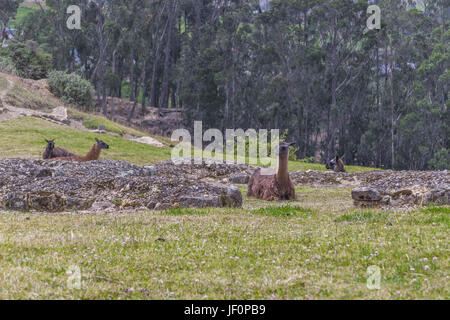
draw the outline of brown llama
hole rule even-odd
[[[269,201],[292,200],[296,198],[294,185],[291,180],[288,171],[289,147],[296,143],[290,143],[282,142],[279,146],[278,170],[276,174],[268,175],[261,175],[261,168],[259,168],[255,171],[250,180],[248,186],[248,197],[255,197],[262,200]]]
[[[85,162],[98,160],[102,149],[109,149],[109,145],[108,145],[104,142],[96,138],[96,142],[88,153],[84,156],[80,156],[76,155],[67,157],[61,157],[53,159],[51,160],[61,160],[79,162]]]
[[[46,138],[47,145],[46,149],[43,154],[43,159],[45,160],[57,158],[62,157],[68,157],[76,155],[64,149],[60,148],[55,148],[55,140],[47,140]]]
[[[345,173],[346,171],[344,166],[344,162],[343,160],[344,156],[341,157],[337,156],[335,157],[337,158],[330,160],[332,161],[327,162],[326,167],[329,170],[334,170],[334,172],[339,173]]]

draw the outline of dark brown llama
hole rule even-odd
[[[53,159],[51,160],[61,160],[79,162],[85,162],[98,160],[100,156],[102,148],[103,149],[109,149],[109,145],[108,145],[104,142],[96,138],[96,142],[88,153],[84,156],[80,156],[76,155],[67,157],[61,157]]]
[[[332,161],[327,162],[326,167],[329,170],[334,170],[334,172],[338,173],[340,172],[345,173],[346,171],[344,166],[343,155],[342,157],[336,156],[336,158],[331,160]]]
[[[67,157],[74,156],[75,154],[64,149],[57,147],[55,149],[55,140],[47,140],[46,138],[47,145],[46,149],[43,154],[43,159],[45,160],[57,158],[62,157]]]
[[[261,175],[261,168],[258,168],[252,176],[248,185],[248,197],[255,197],[267,201],[294,200],[296,197],[295,192],[295,188],[290,178],[288,170],[289,151],[289,147],[296,143],[288,143],[282,142],[279,146],[278,170],[276,174],[270,175]]]

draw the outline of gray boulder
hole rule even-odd
[[[230,175],[229,181],[233,184],[248,184],[249,180],[250,180],[250,176],[248,174],[240,173],[241,174],[237,173],[239,174],[234,174]]]

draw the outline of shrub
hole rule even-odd
[[[64,72],[58,71],[54,71],[49,74],[48,82],[50,89],[52,93],[66,102],[80,107],[85,110],[89,110],[93,105],[94,90],[90,82],[84,79],[79,75],[74,73],[68,74]]]
[[[11,60],[3,58],[8,65],[10,60],[12,61],[15,69],[15,73],[20,77],[38,80],[46,78],[51,67],[52,56],[46,53],[45,53],[32,42],[25,44],[15,40],[8,41],[8,46],[5,51]]]

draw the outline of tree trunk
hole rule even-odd
[[[175,17],[177,10],[178,2],[179,1],[175,0],[173,5],[173,9],[169,13],[169,24],[168,29],[169,27],[166,45],[165,56],[162,87],[162,91],[161,98],[162,96],[161,105],[162,108],[168,108],[169,94],[169,77],[170,69],[171,47],[173,26]]]
[[[157,107],[158,105],[158,100],[156,96],[157,78],[158,67],[161,47],[163,39],[167,29],[167,27],[169,23],[167,22],[160,38],[157,42],[155,46],[154,55],[151,84],[150,99],[150,106],[153,107]]]
[[[141,110],[141,114],[144,116],[146,112],[146,97],[147,91],[146,93],[147,81],[147,70],[146,72],[147,65],[145,59],[143,62],[143,68],[142,73],[143,71],[142,80],[142,97]]]

